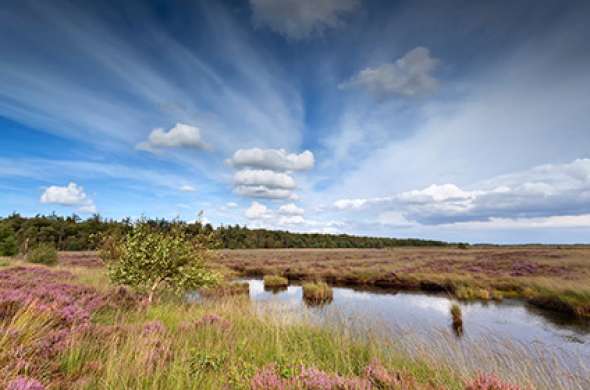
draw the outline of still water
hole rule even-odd
[[[334,287],[334,301],[321,306],[309,306],[303,300],[301,287],[295,284],[278,291],[266,291],[262,280],[246,279],[250,287],[250,297],[252,301],[273,303],[292,313],[300,313],[314,320],[322,322],[338,322],[352,329],[365,330],[370,328],[397,340],[409,340],[407,349],[412,349],[414,345],[421,345],[426,349],[430,348],[463,366],[473,365],[473,369],[479,369],[486,362],[490,363],[490,369],[497,369],[503,365],[514,365],[515,360],[522,363],[522,367],[511,367],[518,370],[551,370],[550,376],[559,375],[558,371],[566,370],[590,379],[590,324],[586,321],[575,320],[549,311],[538,309],[518,300],[505,300],[501,302],[459,302],[463,315],[463,333],[460,337],[454,333],[451,325],[450,306],[457,301],[445,295],[379,290],[358,290],[350,288]]]

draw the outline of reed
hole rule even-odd
[[[314,303],[318,304],[332,301],[333,297],[333,290],[327,283],[323,282],[315,282],[313,283],[305,283],[302,288],[303,292],[303,299],[309,303]]]

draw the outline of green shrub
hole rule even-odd
[[[180,226],[173,227],[167,232],[156,231],[147,223],[140,221],[124,239],[117,239],[110,241],[108,250],[101,251],[101,255],[109,266],[109,275],[112,281],[118,284],[127,285],[140,291],[148,293],[148,301],[151,303],[155,294],[160,290],[165,289],[170,290],[179,295],[198,288],[217,284],[219,280],[219,275],[211,271],[207,265],[207,261],[210,252],[203,242],[211,242],[205,237],[189,239]]]
[[[15,234],[12,230],[6,226],[0,226],[0,256],[15,256],[18,252],[18,246]]]
[[[26,257],[27,261],[38,264],[53,265],[58,262],[58,256],[57,251],[53,245],[46,243],[41,243],[30,251],[29,252]]]

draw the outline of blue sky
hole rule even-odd
[[[146,216],[195,220],[200,209],[212,224],[238,224],[276,229],[427,238],[476,242],[589,242],[590,236],[590,34],[588,1],[533,1],[499,2],[469,1],[281,0],[219,1],[114,1],[76,2],[9,1],[0,12],[0,214],[77,213],[85,217],[95,212],[113,218]]]

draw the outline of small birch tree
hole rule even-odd
[[[206,237],[189,239],[179,224],[166,233],[154,230],[147,222],[139,221],[126,237],[109,243],[107,250],[101,252],[101,257],[109,264],[109,276],[114,283],[128,286],[148,294],[148,302],[152,303],[155,295],[161,290],[168,289],[179,295],[197,288],[216,284],[220,278],[218,274],[210,270],[207,264],[207,260],[210,256],[210,252],[206,245],[210,242],[210,238]]]

